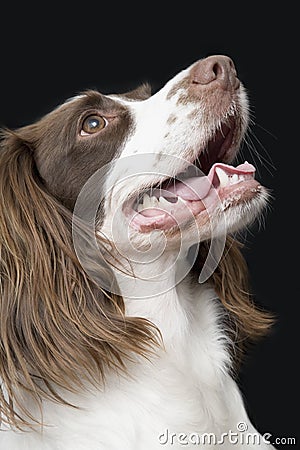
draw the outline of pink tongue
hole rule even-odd
[[[201,177],[195,177],[184,180],[184,182],[177,181],[175,184],[167,188],[166,190],[180,197],[185,200],[198,200],[206,197],[211,187],[211,183],[207,176]]]
[[[235,167],[221,163],[216,163],[212,166],[208,175],[207,176],[197,177],[188,178],[182,182],[178,181],[174,184],[164,189],[165,190],[182,198],[182,199],[191,201],[196,200],[202,199],[206,197],[212,185],[215,176],[215,170],[217,166],[221,168],[230,175],[235,174],[247,174],[255,172],[255,167],[246,162],[236,167]]]

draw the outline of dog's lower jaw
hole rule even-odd
[[[220,203],[214,212],[215,213],[207,214],[205,223],[202,218],[195,218],[195,221],[199,230],[201,230],[201,236],[202,240],[224,237],[229,234],[235,233],[243,230],[258,220],[265,210],[269,197],[268,190],[259,184],[257,186],[242,195],[238,193]]]
[[[133,229],[127,223],[128,234],[121,233],[117,230],[114,230],[114,235],[118,237],[117,241],[120,248],[131,259],[132,248],[134,251],[133,259],[141,258],[140,262],[145,264],[143,252],[148,250],[150,245],[157,254],[161,251],[183,253],[192,245],[216,238],[224,238],[229,234],[241,231],[259,219],[264,212],[269,199],[269,191],[257,182],[252,188],[250,185],[249,189],[242,192],[238,190],[228,198],[222,199],[217,195],[215,204],[211,207],[194,216],[191,214],[187,221],[174,226],[166,230],[147,229],[140,231]],[[126,218],[122,216],[121,220],[126,224]]]

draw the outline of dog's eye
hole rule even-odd
[[[80,134],[82,136],[93,134],[98,132],[104,128],[107,124],[108,122],[104,117],[96,115],[90,115],[84,119],[81,129]]]

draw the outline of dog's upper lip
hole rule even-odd
[[[211,188],[222,184],[226,176],[232,177],[233,175],[240,176],[248,175],[253,176],[256,170],[254,166],[246,161],[244,163],[235,167],[230,165],[218,162],[213,164],[207,176],[194,176],[181,179],[181,177],[172,183],[166,186],[163,183],[160,189],[151,189],[151,196],[171,198],[179,197],[184,200],[189,201],[198,201],[204,199],[208,194]],[[225,176],[221,174],[225,172]]]

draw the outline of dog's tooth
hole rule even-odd
[[[158,204],[158,200],[155,196],[151,196],[150,199],[151,205],[152,207],[156,207]]]
[[[164,197],[160,196],[159,199],[158,207],[160,205],[163,209],[167,209],[166,208],[170,207],[171,203],[170,205],[170,201],[169,203]]]
[[[158,202],[158,199],[154,196],[149,196],[149,194],[144,194],[141,205],[142,207],[142,209],[148,208],[152,208],[157,206]]]
[[[150,201],[150,196],[148,194],[144,194],[143,199],[143,208],[148,208],[152,206],[151,199]]]
[[[144,210],[144,208],[143,204],[138,204],[137,209],[138,212],[140,212]]]
[[[233,174],[231,178],[232,185],[233,184],[234,184],[238,182],[239,180],[239,175],[237,174]]]
[[[220,182],[220,187],[224,187],[227,186],[228,182],[229,182],[229,178],[225,171],[219,167],[217,167],[216,170],[216,172]]]

